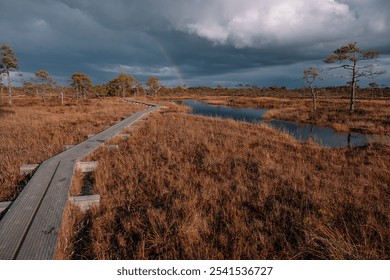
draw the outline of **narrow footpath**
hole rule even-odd
[[[0,221],[0,259],[9,260],[21,259],[30,260],[37,260],[52,259],[54,255],[56,246],[58,233],[60,229],[64,210],[66,206],[69,196],[69,192],[76,163],[87,156],[108,140],[112,138],[141,118],[162,107],[152,104],[142,103],[150,108],[134,114],[130,116],[100,133],[77,145],[41,163],[34,175]],[[132,102],[127,99],[126,102]]]

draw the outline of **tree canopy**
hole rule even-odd
[[[334,63],[340,63],[341,65],[331,68],[331,70],[339,69],[343,69],[347,71],[347,74],[339,76],[349,80],[348,84],[350,85],[350,112],[352,113],[354,110],[357,83],[358,83],[360,77],[366,77],[370,78],[384,73],[383,71],[375,71],[375,68],[373,64],[367,64],[359,65],[360,61],[372,60],[379,57],[379,51],[374,50],[370,50],[366,51],[359,48],[356,42],[354,42],[342,47],[334,51],[332,55],[325,59],[324,62],[329,64]]]
[[[45,102],[45,98],[46,90],[51,87],[55,84],[55,82],[54,78],[51,77],[48,72],[42,69],[36,72],[35,73],[35,77],[34,81],[39,89],[42,99],[43,102]]]
[[[156,95],[158,91],[161,87],[161,86],[157,77],[155,76],[151,76],[146,83],[146,84],[149,88],[149,90],[152,94]]]
[[[118,95],[116,96],[122,95],[122,97],[124,97],[128,94],[130,94],[135,83],[135,78],[126,74],[122,72],[123,73],[120,73],[118,77],[115,78],[109,82],[107,88],[109,96],[110,95]]]
[[[82,97],[85,99],[86,99],[88,92],[92,87],[93,86],[90,77],[83,73],[77,72],[76,72],[72,74],[71,79],[71,85],[76,91],[77,100],[80,96]]]
[[[7,76],[8,85],[9,103],[10,105],[12,102],[12,85],[11,87],[12,82],[10,74],[11,71],[15,71],[18,67],[18,60],[15,54],[10,46],[6,44],[4,44],[0,46],[0,66],[1,76],[4,72]]]
[[[313,110],[315,111],[317,110],[317,106],[318,96],[316,88],[314,86],[315,83],[319,77],[320,73],[319,74],[320,71],[313,66],[308,67],[310,68],[304,70],[304,74],[303,78],[307,84],[311,92],[313,100]]]

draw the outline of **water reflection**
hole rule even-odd
[[[301,124],[288,121],[278,120],[267,121],[262,118],[267,110],[263,109],[234,108],[226,106],[216,106],[207,104],[203,102],[192,100],[184,100],[184,104],[191,107],[191,114],[224,118],[230,118],[235,120],[255,123],[262,122],[266,123],[280,130],[288,133],[301,141],[306,141],[310,139],[315,142],[325,147],[334,148],[353,147],[366,145],[369,141],[368,137],[366,135],[359,133],[345,133],[337,132],[332,128],[323,127],[307,124]]]

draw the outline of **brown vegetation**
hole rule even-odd
[[[390,259],[390,188],[390,147],[378,144],[365,147],[332,150],[323,148],[311,143],[301,143],[264,125],[254,125],[222,120],[168,113],[153,116],[126,141],[122,141],[118,151],[98,151],[89,158],[100,161],[95,176],[95,191],[101,195],[100,207],[91,210],[84,217],[74,209],[69,208],[58,249],[58,258],[89,259]]]
[[[23,164],[39,163],[62,151],[63,145],[76,144],[86,139],[87,135],[102,131],[104,127],[117,121],[122,117],[130,115],[143,107],[123,103],[120,99],[91,100],[77,104],[68,100],[65,106],[59,105],[60,101],[56,99],[50,99],[44,104],[37,98],[15,96],[14,105],[0,108],[0,201],[11,200],[15,198],[24,184],[25,177],[19,175],[19,167]]]
[[[312,108],[312,99],[300,97],[291,97],[287,98],[279,97],[256,97],[224,96],[203,96],[201,99],[212,105],[224,105],[242,108],[251,108],[266,109],[270,110],[263,116],[268,119],[278,119],[297,122],[314,124],[322,126],[331,127],[338,131],[350,131],[371,134],[390,135],[390,113],[389,100],[357,100],[355,112],[351,114],[348,109],[349,100],[343,98],[333,98],[328,95],[323,96],[319,95],[318,108],[315,113]],[[178,96],[174,99],[182,100],[196,97],[191,96]]]

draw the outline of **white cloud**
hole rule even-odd
[[[348,33],[350,35],[357,20],[354,13],[350,9],[348,5],[332,0],[243,0],[239,1],[233,0],[210,0],[205,4],[201,5],[196,1],[180,3],[180,7],[176,8],[170,13],[168,11],[168,19],[175,28],[182,31],[196,34],[217,44],[232,44],[237,47],[256,47],[274,44],[278,45],[299,42],[306,43],[311,42],[319,38],[325,42],[331,40],[336,40]]]
[[[114,73],[118,73],[118,74],[122,72],[126,73],[130,75],[143,76],[150,76],[167,77],[171,77],[176,75],[177,74],[177,70],[173,67],[169,67],[165,66],[161,67],[146,67],[122,65],[117,65],[113,66],[105,67],[92,66],[92,67],[104,72]]]

